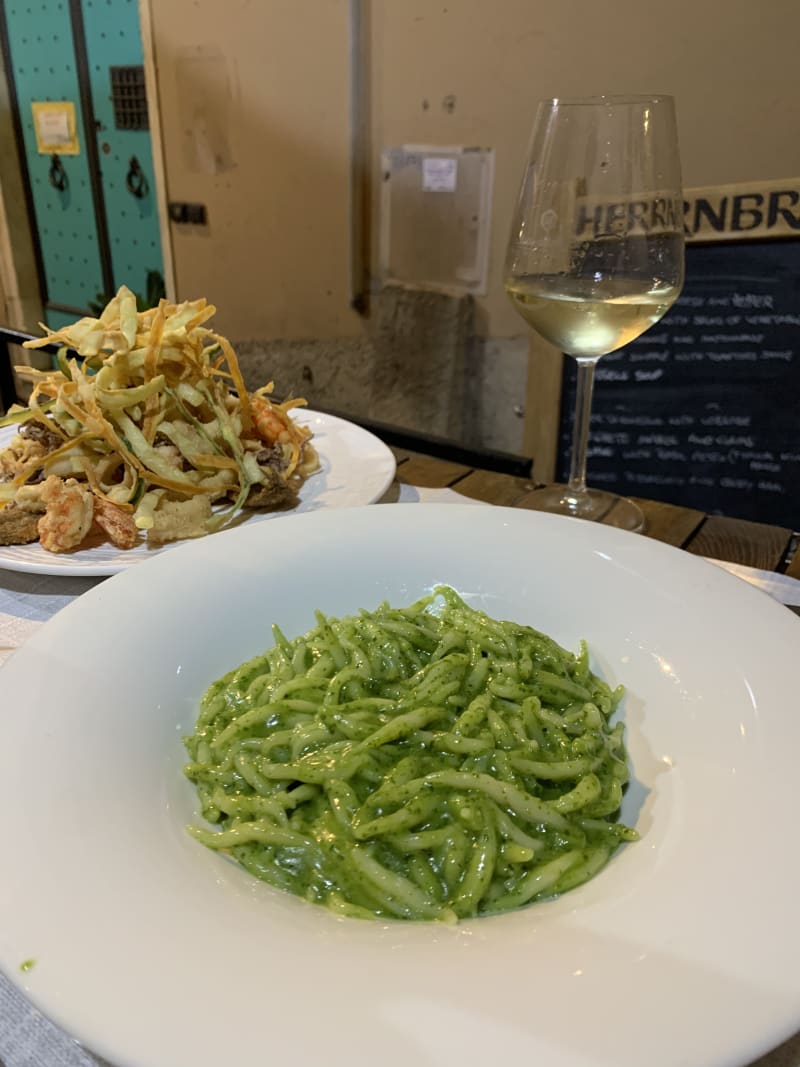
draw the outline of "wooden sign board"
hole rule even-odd
[[[687,242],[734,241],[783,237],[800,237],[800,178],[786,180],[735,184],[686,190],[684,198],[684,227]]]
[[[796,236],[800,235],[800,179],[708,187],[686,190],[682,199],[664,194],[642,195],[634,192],[617,201],[583,195],[580,182],[567,186],[563,217],[573,219],[576,238],[591,240],[612,233],[638,233],[651,234],[668,229],[674,231],[682,215],[686,242],[756,239],[768,237]],[[539,225],[545,234],[559,216],[553,211],[542,213]],[[534,238],[541,236],[534,231]]]

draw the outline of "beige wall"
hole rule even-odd
[[[219,307],[218,327],[236,338],[297,338],[345,336],[361,331],[360,319],[349,309],[348,122],[348,25],[346,0],[227,0],[171,0],[167,3],[150,2],[159,91],[168,199],[205,203],[209,226],[171,225],[178,297],[206,296]]]
[[[435,4],[422,0],[377,0],[374,19],[376,116],[379,134],[386,143],[416,142],[491,146],[495,149],[494,218],[490,266],[491,288],[487,302],[492,334],[521,333],[518,320],[502,292],[501,275],[506,237],[537,100],[551,96],[662,92],[676,95],[685,187],[759,178],[799,176],[800,170],[800,99],[796,42],[800,29],[800,4],[793,0],[671,0],[556,0],[444,0]],[[452,113],[441,105],[447,95],[456,98]]]
[[[800,23],[798,0],[604,0],[373,0],[371,7],[373,150],[375,189],[379,180],[377,160],[381,145],[417,142],[487,146],[496,150],[489,296],[483,302],[491,335],[508,336],[524,332],[502,293],[500,275],[506,234],[536,101],[543,96],[625,92],[671,92],[677,97],[685,186],[800,175],[800,95],[797,91],[796,44]],[[220,307],[220,326],[236,337],[300,338],[352,336],[364,327],[349,305],[348,69],[348,6],[346,0],[230,0],[174,0],[160,5],[150,0],[159,77],[169,198],[206,202],[210,221],[207,232],[172,225],[178,290],[180,296],[206,295]],[[452,112],[442,105],[446,95],[455,98]]]

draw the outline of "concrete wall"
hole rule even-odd
[[[376,302],[364,337],[323,340],[237,340],[236,349],[249,389],[273,379],[281,396],[305,396],[310,406],[443,437],[473,447],[520,454],[522,450],[523,402],[525,394],[528,344],[526,337],[489,339],[477,336],[473,300],[435,292],[390,286]]]

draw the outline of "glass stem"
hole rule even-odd
[[[577,359],[576,397],[569,479],[568,485],[571,496],[580,497],[586,494],[586,472],[588,443],[595,370],[597,359]]]

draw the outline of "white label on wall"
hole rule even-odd
[[[456,190],[458,161],[454,158],[428,157],[422,159],[423,191],[452,192]]]
[[[41,154],[78,154],[80,150],[76,134],[75,105],[73,101],[32,101],[31,106],[37,145],[37,151]]]
[[[42,140],[52,144],[62,145],[68,143],[71,139],[67,114],[54,110],[52,111],[40,111],[37,115],[37,126]]]

